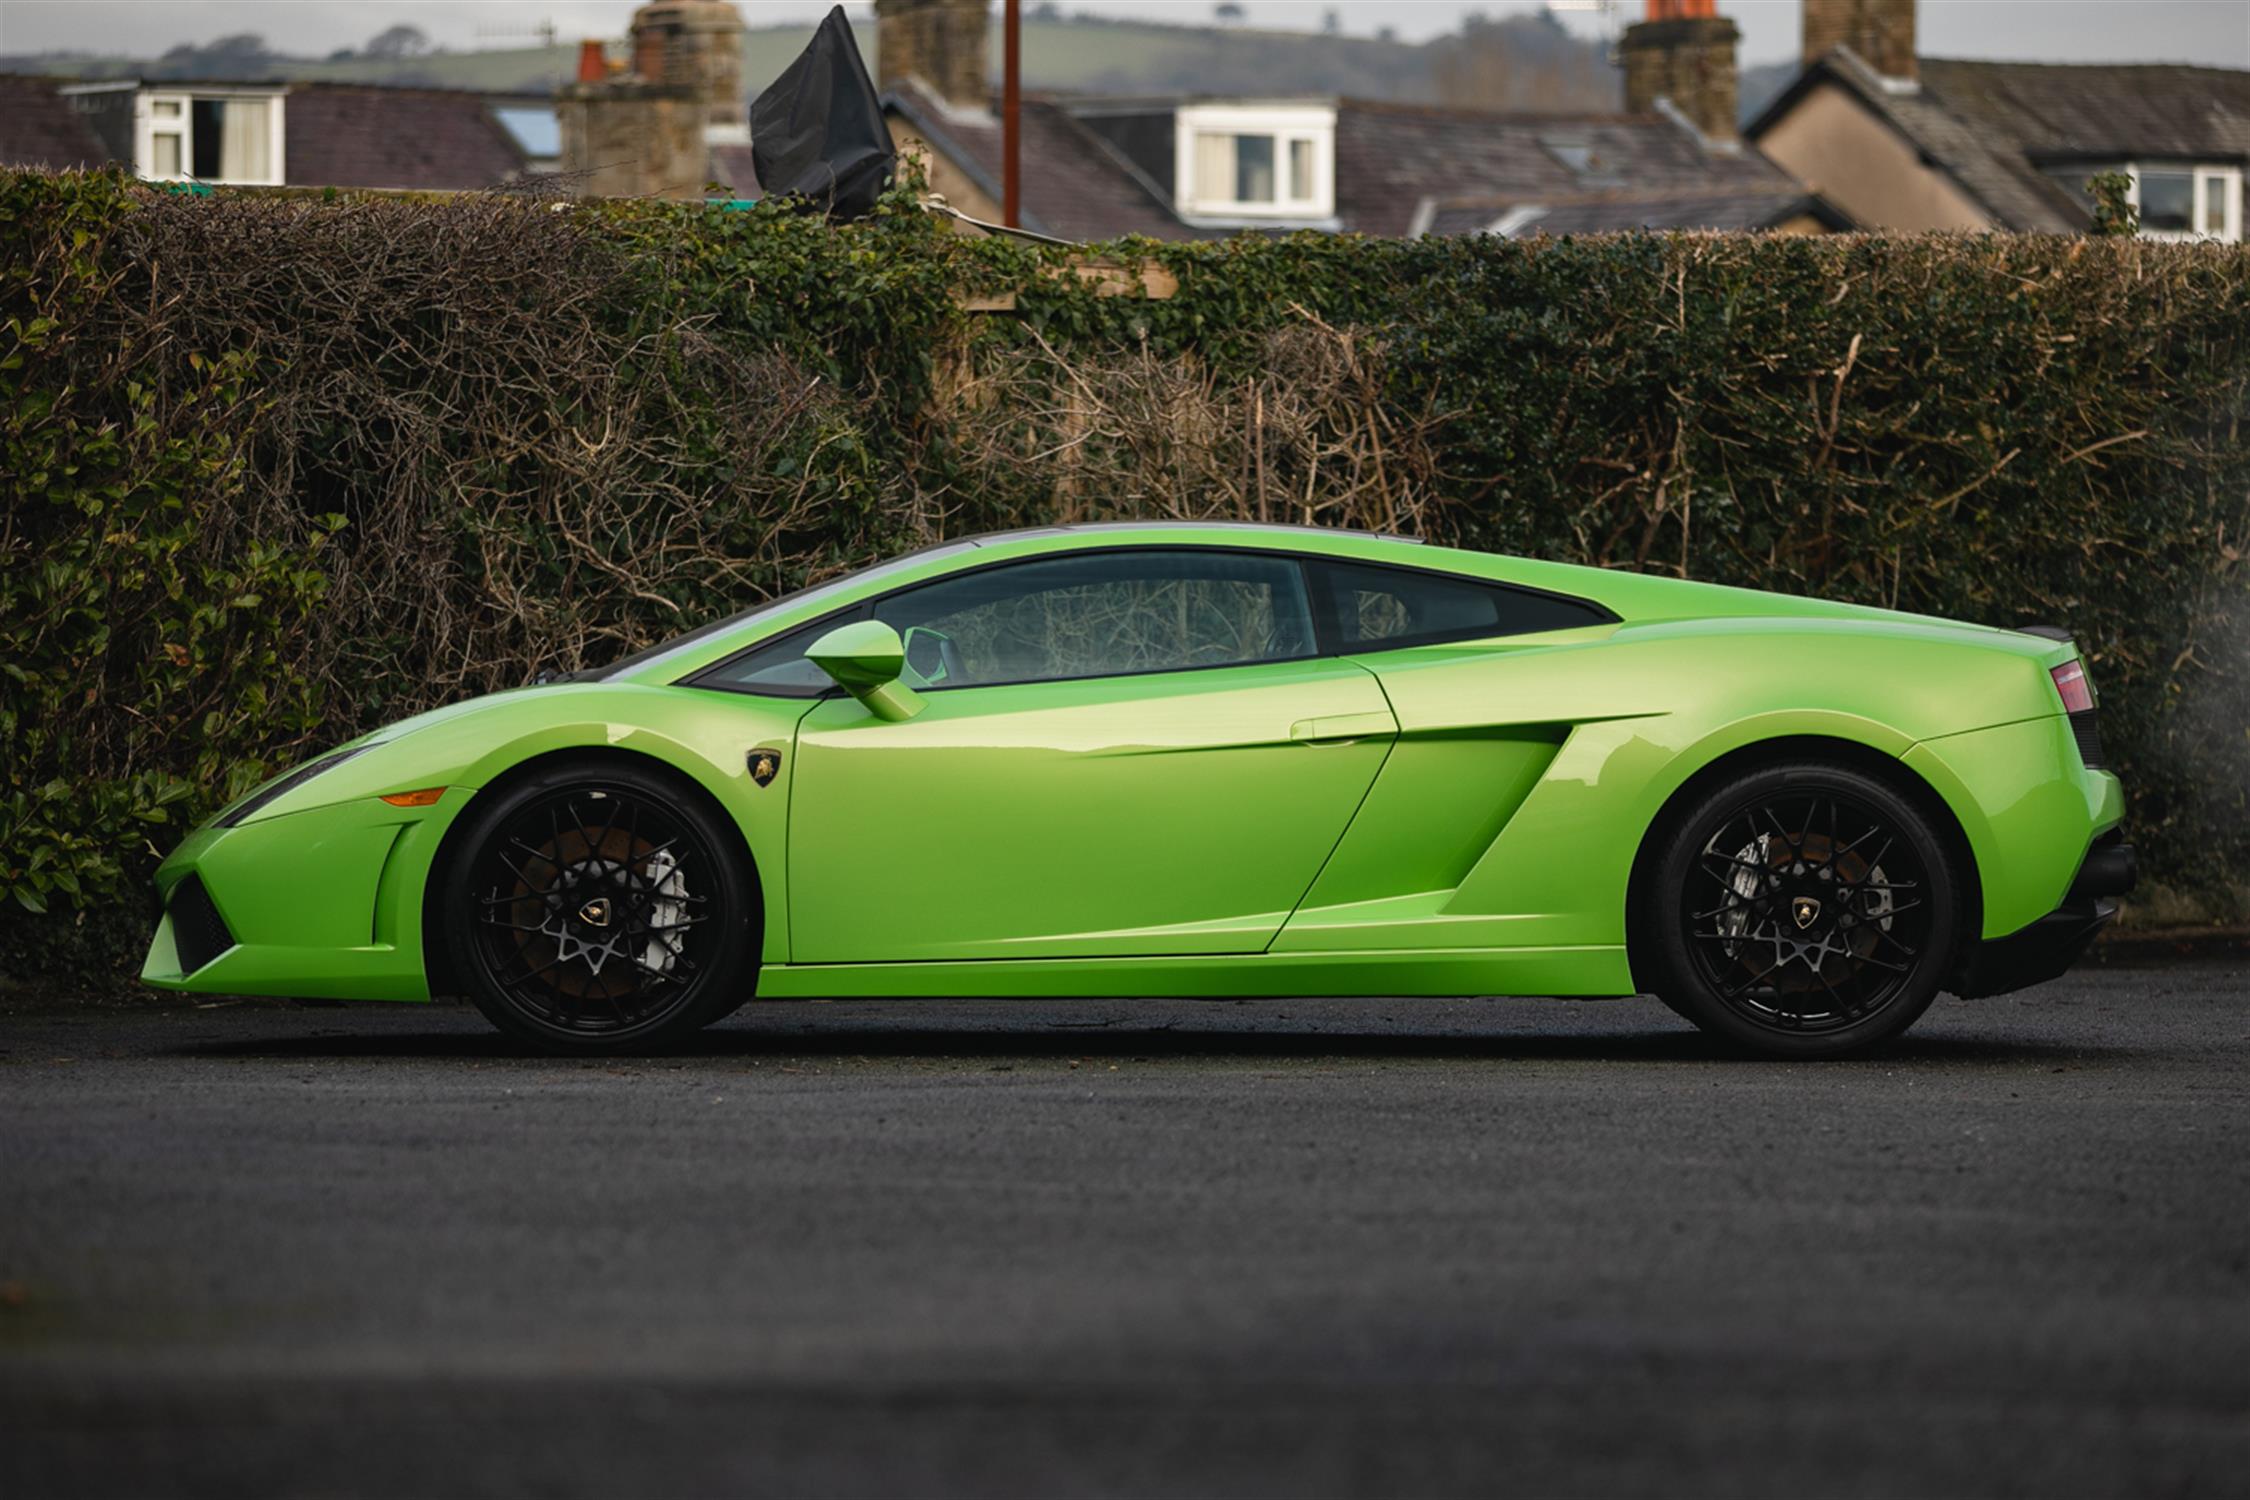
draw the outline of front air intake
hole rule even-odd
[[[217,958],[235,945],[235,939],[198,876],[191,872],[174,888],[168,906],[173,932],[175,951],[183,974],[192,974]]]

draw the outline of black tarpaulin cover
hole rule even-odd
[[[759,96],[752,110],[753,164],[762,190],[771,197],[799,196],[842,220],[867,215],[892,177],[897,152],[844,11],[839,4],[825,17],[805,51]]]

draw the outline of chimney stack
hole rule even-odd
[[[1625,73],[1626,109],[1634,113],[1650,112],[1666,101],[1711,142],[1732,143],[1738,139],[1738,80],[1735,50],[1740,34],[1734,22],[1717,14],[1715,0],[1647,0],[1646,19],[1626,29],[1619,46]]]
[[[1863,61],[1886,78],[1907,81],[1918,80],[1916,53],[1916,0],[1803,0],[1803,59],[1808,67],[1839,45],[1847,46]]]
[[[731,131],[747,132],[748,111],[742,83],[744,24],[740,11],[730,0],[654,0],[635,11],[630,24],[633,75],[646,83],[689,90],[704,102],[704,123]]]
[[[913,77],[933,89],[948,103],[979,109],[990,108],[988,0],[876,0],[878,85],[886,89]]]
[[[744,25],[732,0],[653,0],[634,12],[630,28],[632,64],[623,75],[608,69],[600,43],[587,42],[581,51],[578,81],[558,89],[556,96],[562,167],[576,191],[598,196],[700,199],[712,172],[711,145],[748,143],[748,111],[741,80]]]

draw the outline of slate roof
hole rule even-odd
[[[284,179],[290,185],[414,189],[476,189],[497,186],[526,171],[526,155],[492,112],[493,97],[465,91],[316,82],[287,86]],[[112,155],[59,90],[65,79],[0,75],[0,165],[57,169],[103,165]],[[546,97],[525,96],[525,105],[548,105]],[[172,85],[192,90],[201,80]]]
[[[1397,238],[1427,229],[1440,233],[1481,231],[1517,204],[1542,204],[1550,232],[1584,232],[1596,228],[1760,228],[1810,211],[1841,228],[1845,221],[1752,147],[1710,144],[1682,121],[1666,115],[1530,115],[1344,100],[1336,102],[1336,222],[1343,230]],[[1068,239],[1097,239],[1130,232],[1177,240],[1230,232],[1183,223],[1158,182],[1072,116],[1072,99],[1038,96],[1023,100],[1024,227]],[[1000,195],[1000,130],[996,115],[943,104],[917,83],[890,89],[884,101],[994,198]]]
[[[1338,216],[1347,230],[1392,237],[1410,233],[1427,204],[1471,195],[1507,203],[1582,200],[1605,193],[1671,194],[1686,211],[1702,204],[1728,222],[1665,227],[1727,227],[1780,192],[1804,193],[1801,185],[1754,148],[1714,146],[1681,121],[1662,114],[1558,115],[1505,114],[1348,100],[1338,106],[1336,152]],[[1736,198],[1752,200],[1747,207],[1733,206]]]
[[[285,180],[292,185],[443,190],[494,188],[523,173],[528,162],[513,138],[496,119],[485,96],[464,91],[323,83],[292,86],[285,103]]]
[[[710,146],[710,171],[712,179],[727,184],[738,199],[753,199],[763,196],[754,166],[752,146],[736,144]]]
[[[2041,168],[2065,163],[2163,159],[2220,162],[2250,162],[2250,71],[2168,64],[2054,64],[1918,59],[1918,86],[1882,78],[1847,48],[1839,48],[1809,67],[1749,128],[1753,140],[1782,118],[1809,89],[1828,81],[1845,88],[1951,177],[2005,229],[2079,233],[2089,223],[2087,210]]]
[[[1021,101],[1022,216],[1026,230],[1072,240],[1103,239],[1132,232],[1170,241],[1197,237],[1128,163],[1076,121],[1058,101],[1046,96],[1027,96]],[[997,114],[948,105],[913,80],[887,89],[883,101],[997,201],[1002,195],[1002,134]]]
[[[42,76],[0,74],[0,166],[60,170],[97,167],[107,161],[107,152],[84,118],[58,90],[63,80]]]
[[[1467,197],[1435,200],[1430,211],[1427,233],[1439,235],[1483,234],[1503,226],[1509,238],[1645,230],[1763,231],[1808,215],[1834,231],[1852,227],[1851,221],[1832,206],[1791,183],[1768,190],[1613,192],[1526,199],[1519,197]]]

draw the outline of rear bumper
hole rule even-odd
[[[2133,848],[2114,829],[2097,839],[2087,853],[2062,905],[2017,932],[1979,943],[1948,988],[1963,998],[1979,998],[2011,992],[2057,978],[2079,959],[2098,934],[2116,915],[2117,905],[2109,897],[2129,892],[2136,880],[2136,862]]]

